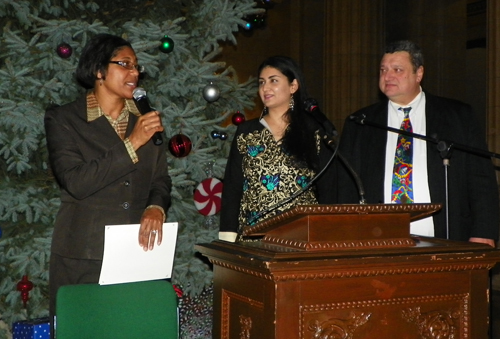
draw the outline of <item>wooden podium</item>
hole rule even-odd
[[[196,245],[196,249],[208,258],[214,264],[214,317],[213,338],[236,339],[306,339],[310,338],[331,339],[400,339],[487,339],[489,330],[489,271],[500,259],[500,251],[485,245],[432,238],[409,236],[409,223],[438,211],[441,205],[427,204],[395,205],[330,205],[298,206],[278,216],[243,230],[243,234],[249,241],[234,243],[219,241]]]

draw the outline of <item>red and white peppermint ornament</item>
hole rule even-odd
[[[221,201],[222,189],[223,185],[221,181],[215,178],[208,178],[199,183],[195,190],[194,195],[194,202],[195,206],[199,213],[205,216],[210,216],[215,214],[219,212],[221,207]]]

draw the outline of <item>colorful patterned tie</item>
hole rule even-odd
[[[392,202],[401,204],[406,203],[413,203],[413,188],[412,186],[413,182],[412,177],[413,167],[412,163],[413,159],[413,137],[399,134],[398,137],[393,169],[392,190]],[[412,132],[412,128],[409,116],[409,113],[412,107],[400,108],[398,109],[404,112],[404,118],[402,123],[400,129],[405,131]]]

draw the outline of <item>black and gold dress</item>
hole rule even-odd
[[[315,185],[291,201],[282,205],[268,213],[263,213],[271,207],[280,203],[305,187],[316,174],[315,171],[305,166],[298,166],[284,148],[281,142],[275,140],[271,132],[266,126],[265,120],[253,119],[239,125],[231,146],[231,151],[226,168],[222,198],[221,219],[220,228],[221,232],[239,232],[243,226],[252,225],[282,212],[296,205],[324,203],[332,203],[333,199],[330,187],[333,183],[333,179],[324,174]],[[316,136],[316,148],[319,159],[320,169],[329,159],[332,153],[322,143],[317,129],[310,129]],[[322,201],[318,200],[321,195]]]

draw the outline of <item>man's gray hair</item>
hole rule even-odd
[[[422,51],[420,47],[415,43],[411,41],[407,40],[401,40],[389,44],[386,46],[385,53],[389,53],[391,54],[397,52],[408,52],[410,56],[410,60],[413,66],[414,74],[418,68],[424,64],[424,59]]]

